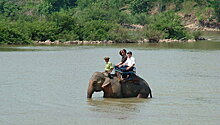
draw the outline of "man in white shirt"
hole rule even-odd
[[[127,66],[126,70],[131,71],[133,71],[133,69],[135,65],[135,59],[136,58],[132,57],[132,53],[130,50],[127,54],[127,59],[125,63],[123,64]]]
[[[127,60],[126,61],[121,68],[122,70],[129,71],[133,71],[135,64],[135,59],[136,58],[132,57],[132,53],[130,50],[127,54]]]

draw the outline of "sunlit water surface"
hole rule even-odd
[[[168,125],[172,124],[177,125],[218,125],[220,121],[220,42],[212,41],[202,41],[204,42],[190,43],[156,44],[127,44],[91,46],[23,46],[1,47],[0,58],[0,125],[83,125],[87,124],[94,125],[113,125],[120,124],[132,125],[136,124],[143,125],[149,124]],[[144,78],[149,84],[153,92],[153,99],[138,99],[134,98],[122,99],[108,99],[102,98],[102,93],[95,93],[93,99],[86,99],[86,93],[89,80],[94,71],[104,71],[104,56],[110,56],[113,63],[118,63],[120,59],[118,52],[120,48],[125,48],[132,51],[133,55],[136,59],[137,74]]]

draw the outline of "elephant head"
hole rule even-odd
[[[89,81],[89,85],[87,93],[87,98],[91,98],[93,93],[95,92],[99,92],[103,90],[102,86],[103,86],[104,81],[105,83],[105,75],[103,73],[99,72],[95,72],[92,76]]]

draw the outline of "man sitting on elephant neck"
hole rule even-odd
[[[110,60],[110,57],[105,57],[104,59],[106,63],[105,66],[105,72],[108,73],[108,77],[111,78],[112,78],[110,73],[111,73],[114,68],[112,63],[108,60]]]

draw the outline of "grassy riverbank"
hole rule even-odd
[[[49,40],[53,42],[56,41],[62,42],[73,41],[100,41],[126,42],[136,42],[141,41],[158,42],[162,39],[172,39],[179,40],[198,39],[201,35],[200,31],[190,30],[185,27],[191,24],[196,24],[200,26],[199,22],[200,22],[206,26],[207,23],[202,23],[208,20],[208,22],[216,22],[214,26],[218,26],[220,5],[217,0],[203,0],[203,2],[195,0],[187,1],[177,0],[173,1],[169,0],[163,1],[158,0],[154,1],[148,0],[127,0],[123,1],[107,0],[68,0],[64,1],[58,0],[38,0],[34,1],[22,0],[11,0],[13,1],[2,0],[0,3],[0,44],[32,44],[38,41],[43,42]]]

